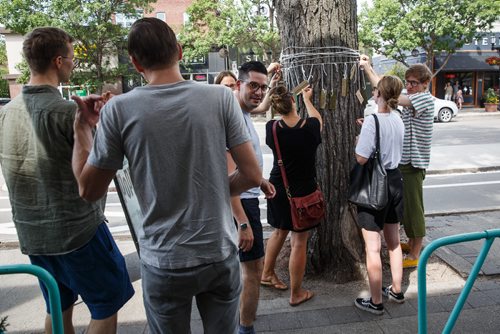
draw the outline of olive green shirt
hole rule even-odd
[[[32,255],[51,255],[68,253],[85,245],[94,235],[99,224],[103,223],[104,217],[98,203],[90,203],[83,200],[79,195],[77,182],[73,175],[71,163],[73,144],[73,124],[76,108],[75,103],[64,100],[56,88],[48,85],[24,86],[22,93],[0,110],[0,164],[8,188],[13,218],[17,231],[22,253]]]

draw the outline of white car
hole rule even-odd
[[[450,122],[452,118],[456,117],[458,113],[458,108],[456,104],[452,101],[445,100],[433,97],[435,107],[434,112],[434,118],[440,122]],[[367,102],[364,112],[364,116],[367,116],[376,112],[377,110],[377,104],[376,106],[373,96]],[[401,94],[406,94],[406,90],[405,88]]]

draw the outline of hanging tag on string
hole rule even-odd
[[[363,96],[360,90],[358,89],[355,94],[358,99],[360,104],[361,104],[365,101],[364,100]]]
[[[296,95],[300,94],[304,88],[306,88],[309,84],[310,83],[306,80],[303,80],[302,82],[291,90],[292,93]]]
[[[335,92],[332,91],[330,96],[329,105],[329,110],[330,108],[333,112],[336,108],[336,100],[337,100]]]
[[[322,73],[321,78],[321,89],[319,103],[320,109],[325,109],[326,105],[326,91],[324,88],[324,73]],[[322,72],[324,72],[324,65],[322,65]]]
[[[351,68],[350,77],[351,82],[355,77],[357,68],[357,66],[355,63]]]
[[[343,97],[347,96],[348,92],[348,85],[347,68],[347,64],[344,64],[344,72],[341,87],[341,94]]]
[[[356,79],[358,88],[355,94],[361,104],[363,104],[364,100],[363,93],[362,95],[361,88],[361,80],[360,76],[358,79],[358,75],[362,76],[361,75],[360,72],[361,71],[356,71]],[[359,65],[357,63],[353,65],[353,69],[354,68],[357,70]],[[352,75],[352,70],[351,73]]]
[[[321,89],[320,96],[320,100],[319,105],[320,103],[320,109],[325,109],[326,105],[326,91],[325,89]]]
[[[333,64],[330,68],[330,84],[331,90],[329,96],[329,109],[333,111],[336,109],[336,93],[334,90],[334,70],[335,68],[335,73],[338,72],[337,69],[337,64]]]

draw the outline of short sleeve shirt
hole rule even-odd
[[[431,146],[434,118],[434,101],[432,95],[428,92],[408,95],[412,106],[403,108],[402,117],[405,127],[405,131],[402,157],[401,164],[411,164],[414,168],[427,169],[430,161]]]
[[[23,86],[23,92],[0,110],[0,161],[4,178],[8,187],[12,210],[13,220],[16,227],[22,253],[32,255],[54,255],[67,253],[82,247],[94,236],[98,225],[102,223],[104,218],[99,202],[89,203],[80,197],[77,183],[74,177],[71,164],[73,145],[73,127],[76,105],[63,99],[57,88],[47,85]]]
[[[380,150],[381,160],[385,169],[396,169],[401,160],[404,132],[404,125],[399,114],[395,111],[388,113],[376,113],[379,121],[380,141]],[[374,117],[365,117],[355,150],[357,154],[365,158],[370,158],[376,150],[376,126]]]
[[[101,111],[100,123],[88,162],[95,167],[106,169],[120,169],[126,156],[130,168],[131,178],[144,219],[141,228],[137,231],[142,261],[157,268],[176,269],[187,268],[220,261],[237,252],[236,235],[230,206],[229,185],[226,158],[226,149],[250,141],[241,110],[232,92],[227,88],[216,85],[205,85],[191,81],[182,81],[171,84],[139,87],[128,93],[112,98]]]

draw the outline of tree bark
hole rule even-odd
[[[319,274],[332,279],[339,283],[361,278],[360,264],[363,259],[363,242],[355,221],[356,213],[347,201],[349,172],[354,162],[354,148],[356,132],[355,119],[362,116],[362,107],[355,94],[360,87],[359,82],[360,74],[357,80],[348,80],[348,94],[342,97],[341,90],[345,62],[354,60],[343,55],[336,55],[329,60],[340,64],[336,67],[332,65],[321,65],[326,59],[315,60],[317,65],[300,67],[289,69],[284,68],[289,89],[293,88],[301,81],[308,78],[314,90],[314,103],[323,118],[322,143],[318,149],[317,164],[318,181],[327,201],[326,219],[312,234],[308,248],[308,262],[307,269],[309,273]],[[277,15],[277,22],[284,52],[298,53],[304,50],[296,47],[310,48],[339,46],[357,50],[357,31],[356,2],[352,0],[281,0],[274,2]],[[336,95],[336,104],[333,108],[330,104],[332,98],[329,93],[325,109],[319,109],[320,92],[323,89]],[[354,64],[348,64],[349,73]]]

